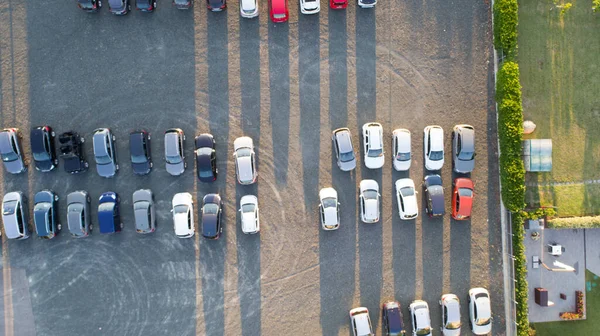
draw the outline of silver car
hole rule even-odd
[[[169,174],[176,176],[183,174],[187,165],[185,161],[184,151],[184,147],[185,137],[183,130],[176,128],[171,128],[166,131],[164,139],[165,147],[166,169]]]
[[[29,238],[28,209],[25,197],[22,192],[9,192],[4,196],[2,204],[2,220],[4,224],[4,230],[7,238],[20,240]]]
[[[244,136],[234,140],[234,155],[236,166],[236,171],[238,182],[244,185],[256,183],[257,175],[255,155],[253,144],[253,140],[249,137]]]
[[[87,237],[91,232],[93,228],[90,217],[90,205],[91,199],[87,191],[75,191],[67,194],[67,224],[72,237],[79,238]]]
[[[20,134],[18,128],[8,128],[0,131],[0,156],[3,162],[6,171],[12,174],[18,174],[27,171],[27,166],[23,157],[23,152],[20,141]]]
[[[442,324],[441,331],[444,336],[459,336],[461,333],[461,323],[460,304],[460,300],[456,295],[452,294],[443,294],[439,302],[442,310]]]
[[[144,234],[154,232],[156,227],[156,217],[152,191],[149,189],[142,189],[134,191],[133,195],[133,204],[136,232]]]
[[[452,135],[453,151],[453,163],[454,171],[458,173],[469,173],[473,171],[475,164],[475,134],[473,126],[463,124],[461,125],[456,125],[453,129]]]
[[[93,148],[97,171],[101,177],[109,178],[115,176],[119,168],[117,163],[116,152],[114,144],[116,138],[108,128],[100,128],[93,131]]]
[[[338,167],[343,171],[350,171],[356,168],[356,158],[352,143],[350,130],[347,128],[340,128],[333,131],[332,139],[333,143],[334,150]]]

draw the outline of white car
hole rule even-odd
[[[255,156],[253,141],[250,137],[244,137],[235,138],[234,145],[234,155],[236,166],[236,174],[239,183],[244,185],[256,183],[257,175]]]
[[[20,240],[29,238],[30,233],[28,220],[29,214],[25,196],[22,192],[18,191],[19,192],[9,192],[3,197],[2,206],[2,221],[4,226],[4,230],[7,238]]]
[[[257,234],[260,230],[260,224],[259,215],[258,200],[256,196],[252,195],[245,195],[240,199],[240,203],[241,223],[242,232],[246,234]]]
[[[396,171],[406,171],[410,169],[411,163],[411,134],[409,130],[405,129],[395,129],[392,134],[393,161],[393,166]]]
[[[358,0],[358,6],[360,6],[362,8],[372,8],[376,6],[377,0]]]
[[[358,307],[349,311],[353,333],[354,336],[374,336],[374,334],[369,315],[369,310],[365,307]]]
[[[374,180],[362,180],[360,183],[360,197],[361,219],[364,223],[375,223],[379,221],[380,214],[379,211],[380,196],[378,183]]]
[[[442,335],[447,336],[460,336],[461,332],[461,323],[460,304],[460,300],[456,295],[452,294],[443,294],[439,303],[442,310],[442,328],[441,326]]]
[[[240,13],[242,17],[247,18],[252,18],[257,17],[259,13],[257,0],[241,0],[239,1],[240,7]]]
[[[319,13],[320,9],[320,1],[318,0],[300,0],[300,5],[301,13],[304,14],[314,14]]]
[[[364,162],[366,167],[372,169],[376,169],[381,168],[384,164],[383,137],[383,129],[380,123],[367,123],[362,126],[363,136]]]
[[[399,212],[400,219],[405,220],[415,219],[418,215],[417,194],[413,180],[409,178],[402,178],[404,179],[399,179],[395,182],[397,201]]]
[[[410,304],[409,309],[411,314],[412,328],[412,336],[431,336],[431,326],[430,315],[428,306],[427,302],[420,300],[415,300]]]
[[[425,127],[424,132],[424,148],[425,164],[425,168],[429,170],[440,170],[444,163],[444,145],[443,138],[444,140],[443,130],[440,126],[432,125]]]
[[[469,290],[469,304],[470,322],[473,334],[478,335],[486,335],[490,333],[492,328],[491,306],[489,292],[483,288],[473,288]]]
[[[319,207],[320,213],[321,223],[323,230],[335,230],[339,228],[340,222],[340,217],[338,197],[336,190],[332,188],[322,188],[319,193],[320,202]]]
[[[193,204],[193,199],[191,193],[178,193],[173,196],[172,203],[172,209],[175,235],[179,238],[189,238],[195,235],[195,228]]]

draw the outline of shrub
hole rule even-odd
[[[515,57],[517,46],[517,36],[518,14],[518,5],[517,0],[499,0],[494,2],[494,44],[496,49],[503,52],[510,59]]]
[[[599,11],[600,9],[600,0],[592,0],[592,8],[593,12]]]
[[[575,292],[576,296],[576,311],[574,312],[563,312],[559,314],[559,318],[566,320],[575,320],[582,319],[584,315],[584,302],[583,297],[584,299],[583,292],[581,291],[577,291]]]
[[[530,331],[528,316],[528,284],[526,279],[527,271],[527,266],[525,254],[525,249],[523,240],[525,235],[524,226],[524,222],[525,218],[519,212],[512,215],[512,221],[513,235],[512,239],[514,263],[515,289],[517,334],[518,336],[528,336]]]
[[[586,216],[582,217],[555,218],[548,221],[547,226],[550,228],[554,228],[558,229],[565,228],[600,228],[600,216]]]
[[[556,211],[552,208],[538,208],[538,209],[527,211],[522,211],[521,214],[524,218],[529,219],[537,219],[542,218],[553,217],[556,215]]]

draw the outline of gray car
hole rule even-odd
[[[176,128],[171,128],[166,131],[164,139],[165,145],[165,149],[166,169],[169,174],[176,176],[183,174],[187,165],[186,165],[184,153],[184,146],[185,136],[183,130]]]
[[[351,139],[351,134],[348,128],[340,128],[333,131],[332,139],[333,143],[334,150],[338,167],[343,171],[350,171],[356,168],[356,158]]]
[[[0,154],[6,171],[13,174],[18,174],[26,171],[27,167],[23,155],[23,151],[20,142],[20,134],[18,128],[8,128],[2,130],[0,133]]]
[[[4,224],[4,230],[7,238],[12,239],[25,239],[29,238],[28,215],[28,209],[25,197],[22,192],[9,192],[4,196],[2,204],[2,220]]]
[[[464,124],[462,125],[456,125],[453,129],[452,137],[453,149],[453,163],[454,171],[458,173],[469,173],[473,171],[475,164],[475,138],[473,126]]]
[[[72,236],[76,238],[80,238],[87,237],[91,232],[93,228],[90,217],[90,204],[91,200],[90,197],[86,191],[75,191],[67,194],[67,222],[69,230]]]
[[[115,176],[119,168],[117,163],[116,152],[114,144],[116,138],[108,128],[99,128],[94,131],[93,138],[93,148],[97,171],[101,177],[109,178]]]
[[[156,218],[152,191],[148,189],[142,189],[136,190],[133,194],[133,204],[136,232],[144,234],[154,232],[156,224],[155,225]]]

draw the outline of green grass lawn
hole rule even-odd
[[[600,184],[589,184],[585,185],[581,184],[579,185],[564,185],[541,187],[537,188],[531,187],[527,187],[527,198],[531,203],[531,205],[549,207],[554,206],[557,212],[557,216],[562,217],[593,215],[597,215],[600,209]]]
[[[578,321],[566,321],[542,323],[538,323],[534,324],[538,336],[549,336],[580,335],[598,335],[598,330],[600,330],[600,278],[594,274],[586,270],[586,286],[587,288],[585,296],[586,302],[586,320]]]
[[[561,18],[552,0],[519,0],[519,40],[518,61],[520,66],[524,113],[525,120],[532,120],[537,126],[536,131],[528,138],[551,138],[553,142],[553,170],[549,173],[528,174],[527,181],[549,182],[580,181],[600,178],[600,13],[591,13],[591,0],[572,1],[573,7]],[[600,214],[600,208],[594,202],[591,209],[585,202],[580,202],[585,196],[576,195],[568,211],[561,215],[584,213]],[[540,198],[547,199],[547,195],[535,195],[535,191],[528,191],[528,203]],[[552,191],[556,197],[558,188]],[[582,205],[578,210],[577,204]]]

